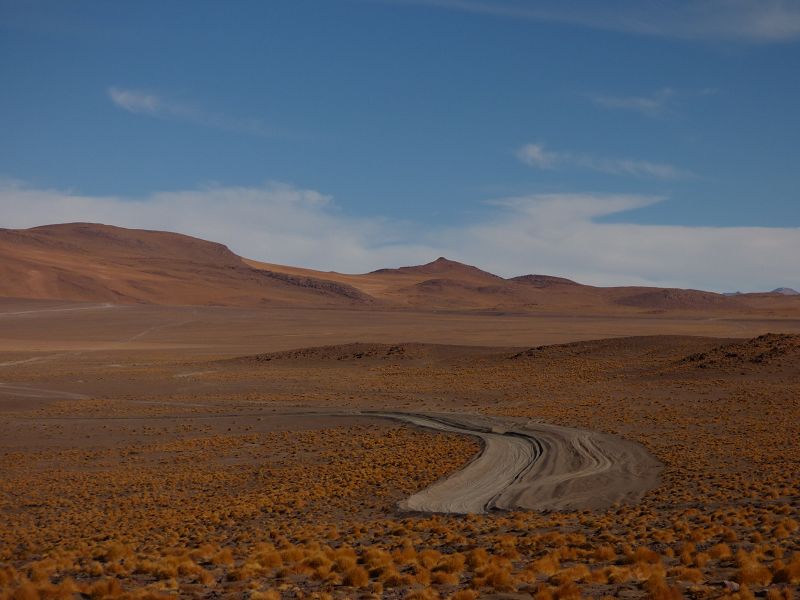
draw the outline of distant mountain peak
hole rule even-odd
[[[464,267],[469,265],[455,261],[449,259],[443,256],[441,256],[436,259],[422,266],[426,267],[430,266],[451,267]]]
[[[411,274],[434,275],[459,274],[477,276],[482,278],[501,279],[500,277],[482,270],[477,267],[469,265],[440,256],[433,261],[421,265],[405,266],[395,269],[390,268],[373,271],[372,274]]]
[[[775,289],[770,293],[791,296],[800,295],[800,292],[794,289],[787,287],[779,287]]]

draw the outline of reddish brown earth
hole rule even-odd
[[[408,598],[576,600],[580,598],[711,598],[791,600],[800,584],[800,315],[796,298],[763,293],[727,298],[702,291],[592,287],[542,274],[506,279],[444,259],[425,265],[350,276],[245,261],[220,245],[173,234],[76,224],[0,233],[0,599],[77,598]],[[476,439],[363,416],[366,411],[469,414],[474,418],[590,430],[638,444],[663,465],[659,484],[631,502],[585,510],[491,512],[467,516],[402,513],[397,505],[472,460],[481,447]]]
[[[40,227],[24,230],[0,230],[0,296],[99,302],[247,306],[267,304],[329,306],[359,304],[370,300],[355,289],[331,281],[254,269],[223,245],[173,233],[127,229],[102,225],[77,223]]]
[[[508,279],[442,257],[425,265],[378,270],[367,274],[351,275],[264,263],[239,257],[223,245],[169,232],[133,230],[97,224],[76,223],[17,230],[0,230],[0,297],[123,303],[146,303],[167,305],[282,306],[315,308],[346,307],[366,310],[407,309],[423,310],[568,311],[592,311],[620,313],[669,311],[772,316],[800,316],[800,297],[778,294],[747,294],[730,297],[705,291],[639,287],[592,287],[551,275],[524,275]]]

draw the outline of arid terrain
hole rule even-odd
[[[593,288],[547,275],[505,279],[444,259],[420,266],[351,276],[242,260],[224,247],[183,236],[85,225],[0,231],[0,599],[47,598],[509,598],[795,598],[800,577],[800,298],[769,293],[728,297],[701,291],[652,288]]]
[[[532,313],[569,310],[573,313],[657,314],[669,311],[698,312],[717,315],[800,316],[800,299],[777,292],[770,293],[727,295],[697,290],[645,287],[593,287],[552,275],[523,274],[507,279],[443,257],[423,265],[381,269],[365,274],[344,274],[259,262],[240,257],[221,244],[169,232],[137,230],[90,223],[72,223],[17,230],[0,229],[0,296],[33,299],[208,306],[347,308],[364,311],[379,310],[488,310]]]

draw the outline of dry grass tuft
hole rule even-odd
[[[730,559],[733,555],[730,547],[725,543],[718,543],[710,548],[708,554],[713,558],[719,560],[723,560]]]
[[[663,577],[654,576],[647,580],[645,587],[651,600],[680,600],[684,597],[681,591],[677,586],[670,586]]]
[[[475,590],[464,589],[466,590],[460,590],[455,592],[449,596],[448,600],[476,600],[479,596],[479,592]]]
[[[366,587],[369,582],[369,574],[366,569],[360,566],[356,566],[347,570],[343,575],[342,580],[342,584],[346,586],[358,588]]]
[[[511,572],[512,568],[511,562],[506,559],[496,557],[492,557],[488,564],[476,569],[472,582],[473,588],[490,588],[500,592],[509,592],[515,590],[516,586]]]
[[[736,557],[738,568],[734,579],[740,584],[749,585],[754,584],[764,586],[768,585],[772,579],[772,574],[769,568],[759,562],[758,558],[753,554],[749,554],[741,550]]]
[[[793,556],[790,562],[775,572],[774,577],[774,581],[777,583],[800,584],[800,551]]]

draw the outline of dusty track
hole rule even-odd
[[[493,509],[511,510],[516,509],[560,510],[605,508],[617,502],[636,502],[647,491],[657,485],[662,465],[640,445],[608,434],[533,422],[473,415],[437,414],[376,413],[365,414],[403,421],[427,428],[476,436],[483,441],[483,450],[465,467],[401,502],[400,506],[403,510],[448,513],[483,513]]]
[[[104,303],[100,304],[93,304],[74,306],[62,306],[28,310],[0,312],[0,318],[7,317],[12,317],[33,315],[43,313],[56,313],[80,311],[111,309],[117,306],[111,303]]]
[[[7,395],[28,398],[53,399],[69,399],[78,400],[89,399],[86,395],[54,390],[22,386],[5,383],[0,382],[0,395]]]

